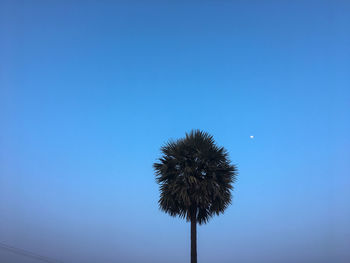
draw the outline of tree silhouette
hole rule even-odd
[[[232,165],[229,160],[227,151],[222,147],[217,146],[212,136],[205,132],[198,130],[193,130],[183,138],[168,142],[161,148],[162,156],[158,162],[153,165],[155,170],[157,183],[160,185],[160,193],[159,206],[161,210],[173,216],[178,216],[185,219],[191,223],[191,263],[197,263],[197,224],[206,224],[213,215],[218,215],[224,211],[231,203],[231,191],[236,178],[237,172],[236,166]]]

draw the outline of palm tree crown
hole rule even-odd
[[[231,192],[237,173],[236,167],[230,163],[227,151],[222,147],[217,146],[212,136],[205,132],[198,130],[192,130],[185,138],[174,141],[170,141],[161,148],[162,156],[154,166],[157,182],[160,186],[160,198],[159,203],[160,209],[172,216],[177,216],[184,218],[188,221],[194,220],[200,224],[206,223],[213,215],[223,213],[231,202]]]

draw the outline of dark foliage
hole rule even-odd
[[[227,151],[222,147],[217,146],[212,136],[205,132],[199,130],[195,130],[187,134],[185,138],[166,143],[161,149],[163,155],[158,162],[153,165],[156,173],[156,180],[160,187],[160,198],[159,203],[160,209],[172,216],[177,216],[184,218],[188,221],[195,217],[196,221],[200,224],[206,223],[214,214],[218,215],[224,212],[231,202],[231,192],[237,173],[236,167],[230,163]]]

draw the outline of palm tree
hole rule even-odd
[[[159,206],[161,210],[173,216],[178,216],[185,219],[191,223],[191,263],[197,263],[197,224],[206,224],[213,215],[218,215],[224,211],[231,203],[231,191],[236,178],[237,172],[236,166],[232,165],[228,157],[228,152],[222,147],[217,146],[212,136],[205,132],[198,130],[193,130],[183,138],[167,142],[161,149],[162,155],[158,163],[154,163],[154,167],[156,175],[156,180],[160,187],[160,193]]]

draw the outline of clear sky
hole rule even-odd
[[[212,134],[219,145],[226,147],[240,172],[234,192],[233,205],[221,216],[198,228],[198,260],[202,263],[281,263],[341,263],[350,262],[350,170],[348,162],[350,158],[350,1],[342,1],[50,1],[0,1],[0,242],[70,263],[139,263],[189,262],[190,246],[190,225],[183,220],[171,217],[159,211],[157,201],[159,196],[152,165],[160,155],[159,147],[170,138],[180,138],[192,129],[202,129]],[[0,249],[0,261],[26,263],[26,259]]]

